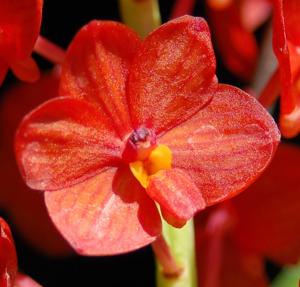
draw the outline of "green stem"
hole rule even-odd
[[[194,227],[192,219],[184,227],[180,229],[176,229],[164,222],[163,225],[163,235],[169,247],[171,253],[174,257],[174,259],[181,268],[181,272],[176,275],[178,276],[170,276],[166,275],[162,266],[157,259],[157,287],[197,287],[196,267],[195,252],[195,248]]]
[[[298,264],[298,265],[287,266],[282,269],[282,270],[276,277],[272,283],[272,287],[296,287],[300,286],[300,260]]]
[[[155,29],[161,25],[161,19],[159,7],[158,0],[119,0],[120,11],[123,22],[135,30],[140,36],[144,38],[148,34]]]

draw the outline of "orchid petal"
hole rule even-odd
[[[13,240],[9,227],[5,221],[0,217],[0,286],[7,287],[13,286],[13,284],[17,274],[17,258]]]
[[[236,1],[230,1],[232,2],[229,6],[222,9],[216,9],[208,5],[208,14],[210,26],[219,51],[225,64],[229,70],[245,81],[249,81],[253,74],[256,64],[258,53],[258,48],[254,34],[246,29],[243,25],[238,7]]]
[[[128,97],[130,113],[134,128],[145,125],[153,129],[158,134],[175,126],[190,117],[202,108],[212,97],[216,89],[215,68],[215,59],[213,50],[210,39],[209,29],[205,21],[201,18],[196,18],[188,16],[184,16],[171,21],[163,25],[148,36],[142,44],[135,57],[129,74],[128,89]]]
[[[1,59],[7,61],[8,64],[29,57],[33,49],[36,40],[39,34],[42,15],[42,8],[43,0],[25,0],[19,1],[1,0],[0,19],[0,28],[1,32],[0,51]]]
[[[272,11],[272,4],[270,0],[243,0],[240,4],[240,17],[243,24],[246,30],[254,32],[257,28],[265,22],[266,22],[270,15]]]
[[[209,262],[209,243],[207,238],[200,247],[198,245],[198,270],[199,284],[203,287],[216,286],[221,287],[251,287],[255,286],[260,287],[266,287],[270,286],[266,277],[264,269],[264,263],[263,259],[255,254],[239,248],[231,238],[225,238],[222,243],[222,250],[220,255],[221,262]],[[211,269],[210,271],[211,264],[219,264],[219,274],[211,274]],[[212,286],[209,278],[214,278],[216,283]],[[210,273],[212,277],[208,277]]]
[[[200,191],[191,180],[188,174],[178,169],[170,169],[168,170],[162,170],[150,177],[149,185],[146,190],[149,196],[159,204],[161,208],[163,216],[168,223],[176,227],[182,227],[187,221],[193,217],[196,212],[205,208],[205,202]]]
[[[131,127],[128,111],[127,101],[125,92],[128,73],[132,60],[141,41],[135,33],[124,25],[115,22],[103,21],[93,21],[81,29],[72,42],[67,52],[62,72],[60,92],[61,96],[71,96],[77,98],[84,99],[98,106],[102,111],[106,112],[116,126],[117,130],[122,137],[126,135]]]
[[[264,270],[264,263],[263,258],[249,250],[241,248],[237,243],[232,233],[235,221],[228,206],[226,204],[208,209],[196,216],[195,221],[196,254],[199,285],[203,287],[209,287],[213,286],[218,287],[250,287],[254,286],[265,287],[269,286]]]
[[[159,214],[154,203],[147,195],[145,191],[133,177],[128,168],[122,168],[118,170],[111,168],[88,180],[72,187],[58,191],[45,193],[45,200],[50,216],[58,229],[78,253],[86,255],[109,255],[127,252],[140,248],[152,242],[161,231],[161,224]]]
[[[287,40],[287,36],[285,30],[285,19],[283,11],[283,0],[274,0],[274,5],[273,28],[274,31],[273,36],[273,47],[279,63],[280,69],[281,91],[281,113],[287,113],[292,112],[296,104],[295,96],[292,92],[292,71],[290,57],[290,52],[288,46]]]
[[[59,75],[56,69],[41,76],[40,80],[33,84],[21,83],[7,90],[2,96],[0,116],[0,137],[1,141],[0,148],[0,161],[5,164],[0,165],[0,179],[1,183],[0,198],[0,207],[9,217],[14,226],[16,234],[20,236],[33,248],[49,256],[59,256],[71,253],[71,248],[58,232],[49,217],[44,202],[43,194],[33,191],[27,187],[21,176],[15,161],[15,157],[13,145],[15,132],[23,116],[32,109],[44,101],[49,99],[58,93],[58,89]]]
[[[281,90],[280,128],[284,137],[292,137],[298,134],[300,127],[300,92],[299,88],[300,74],[300,43],[299,39],[300,35],[300,31],[298,23],[298,16],[300,12],[300,8],[299,1],[295,0],[288,1],[274,0],[273,32],[273,47],[279,63]]]
[[[300,33],[299,20],[300,6],[300,2],[297,0],[282,0],[283,4],[282,9],[283,7],[283,13],[285,21],[285,30],[287,34],[287,39],[291,42],[296,46],[300,46]]]
[[[115,166],[120,160],[121,141],[116,134],[116,132],[112,126],[110,120],[105,114],[101,114],[94,106],[84,101],[70,98],[58,98],[49,101],[39,107],[25,117],[17,132],[15,149],[17,158],[21,172],[28,186],[34,189],[45,190],[52,190],[61,189],[80,182],[98,173],[104,168],[108,166]]]
[[[242,245],[249,249],[254,250],[258,253],[281,264],[289,264],[298,262],[300,255],[300,212],[300,185],[299,176],[300,148],[289,145],[281,144],[271,164],[262,177],[251,186],[248,191],[235,198],[233,202],[237,212],[238,223],[236,233]]]
[[[172,150],[173,158],[173,167],[182,169],[190,176],[201,192],[207,204],[210,205],[230,197],[243,190],[248,186],[259,176],[269,163],[275,151],[280,138],[276,124],[268,113],[254,98],[237,88],[225,85],[219,85],[219,89],[210,104],[190,119],[162,136],[157,142],[167,145]]]
[[[23,81],[32,83],[38,80],[40,76],[40,72],[38,67],[35,61],[30,57],[23,60],[19,61],[16,62],[11,65],[11,68],[15,76]]]
[[[15,282],[15,287],[42,287],[42,286],[33,280],[33,279],[26,275],[19,273],[18,272]]]

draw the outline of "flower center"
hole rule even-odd
[[[123,153],[123,157],[124,161],[128,163],[130,168],[131,172],[144,188],[147,188],[151,176],[155,174],[159,171],[171,168],[172,160],[172,153],[170,149],[165,145],[160,144],[159,146],[156,142],[156,137],[154,133],[150,130],[144,127],[141,127],[133,132],[128,139],[125,149]]]

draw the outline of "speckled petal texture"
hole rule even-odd
[[[159,142],[168,145],[173,153],[173,166],[182,169],[187,172],[202,193],[206,203],[210,205],[230,197],[243,190],[257,178],[269,163],[275,151],[280,138],[279,132],[275,123],[272,118],[267,112],[253,97],[234,87],[225,85],[219,85],[219,90],[209,105],[187,121],[163,135]]]
[[[132,175],[128,168],[121,168],[117,169],[109,169],[94,177],[68,189],[45,193],[45,200],[51,217],[57,227],[77,252],[86,255],[106,255],[117,254],[131,251],[151,243],[161,231],[161,223],[159,214],[153,201],[149,198],[144,190]]]
[[[110,166],[116,166],[120,160],[121,146],[122,142],[118,137],[110,120],[103,112],[102,114],[92,105],[84,101],[70,98],[56,98],[45,103],[29,114],[23,121],[20,126],[16,136],[16,144],[15,148],[21,171],[23,176],[30,187],[34,189],[47,190],[52,190],[64,188],[77,183],[98,173],[105,167]]]
[[[101,111],[106,113],[111,119],[121,137],[123,137],[130,131],[131,127],[126,96],[126,84],[130,66],[132,61],[141,42],[137,35],[126,26],[116,22],[104,21],[92,21],[81,29],[77,34],[68,49],[66,57],[63,66],[61,79],[60,92],[60,96],[71,96],[77,98],[84,99],[97,106]]]
[[[215,59],[210,37],[209,29],[206,22],[201,18],[197,18],[188,16],[184,16],[169,22],[163,25],[152,33],[146,38],[134,59],[129,75],[128,90],[128,98],[130,113],[134,128],[142,124],[152,128],[158,134],[167,130],[175,126],[190,117],[205,105],[213,96],[216,89],[215,68]]]

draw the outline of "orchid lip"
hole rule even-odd
[[[155,147],[150,153],[148,157],[144,161],[139,160],[129,163],[130,170],[134,176],[140,183],[144,188],[147,188],[150,182],[150,178],[158,173],[159,171],[164,170],[171,169],[172,165],[172,152],[167,145],[160,144]]]
[[[172,152],[167,146],[163,145],[157,143],[155,133],[151,129],[141,126],[133,131],[128,137],[122,156],[125,163],[128,164],[131,171],[134,176],[140,183],[144,188],[147,188],[151,176],[157,173],[158,171],[171,168],[172,158]]]

